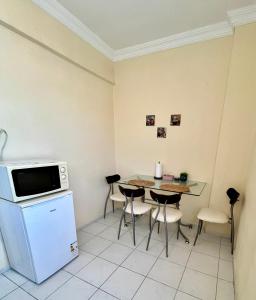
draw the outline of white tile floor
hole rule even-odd
[[[126,299],[145,300],[165,300],[169,299],[182,300],[202,299],[207,300],[234,300],[233,275],[232,257],[230,253],[230,245],[227,239],[202,233],[195,247],[192,246],[195,230],[184,229],[191,241],[189,245],[185,243],[181,236],[178,242],[175,235],[176,225],[169,226],[169,258],[165,257],[165,237],[162,231],[158,236],[157,231],[153,233],[149,250],[145,251],[148,233],[148,217],[138,218],[136,225],[136,247],[133,246],[131,228],[123,227],[120,240],[117,240],[117,230],[121,211],[116,211],[114,215],[110,214],[104,219],[100,219],[84,228],[78,234],[80,256],[43,283],[38,286],[12,270],[6,272],[0,276],[0,299],[11,300],[30,300],[34,299],[65,300],[83,300],[87,299],[96,300]]]

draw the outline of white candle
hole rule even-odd
[[[155,178],[157,178],[161,179],[162,177],[162,164],[160,162],[160,161],[156,163],[155,170]]]

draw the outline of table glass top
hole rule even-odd
[[[188,180],[188,181],[184,183],[184,182],[172,180],[156,179],[152,176],[144,175],[133,175],[133,176],[119,180],[118,183],[123,184],[134,186],[142,187],[151,189],[158,190],[173,192],[180,192],[184,194],[192,195],[196,196],[200,196],[203,190],[207,183],[192,180]]]

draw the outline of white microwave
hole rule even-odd
[[[14,202],[18,202],[41,196],[69,189],[67,162],[51,161],[39,161],[21,162],[17,161],[15,162],[6,162],[0,163],[0,198]]]

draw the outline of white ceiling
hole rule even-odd
[[[234,27],[253,22],[256,22],[256,0],[31,0],[36,4],[67,27],[85,41],[90,44],[112,61],[117,61],[199,42],[231,35],[234,33]]]
[[[227,20],[227,11],[249,5],[254,4],[256,0],[58,0],[58,2],[77,18],[114,50],[120,49],[140,44],[161,38],[205,26],[225,21]]]

